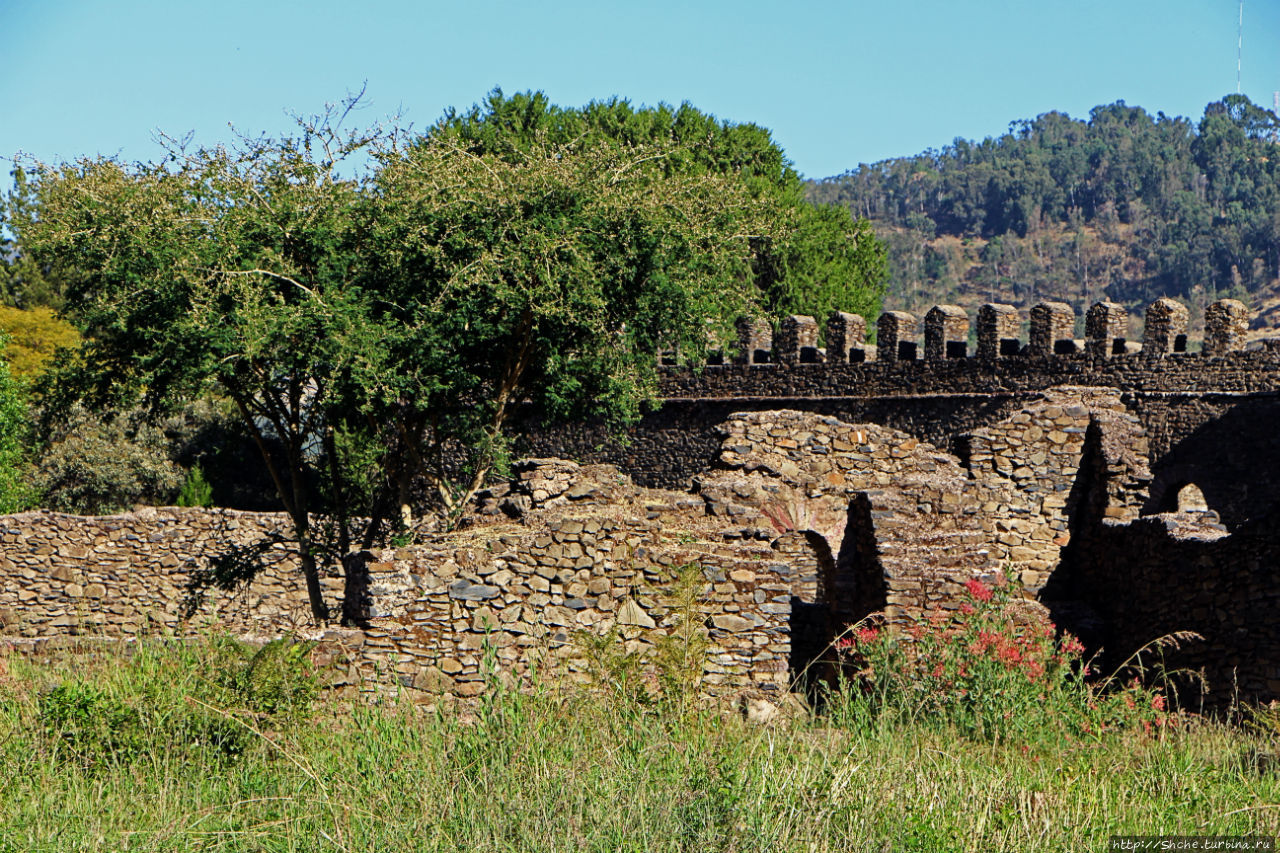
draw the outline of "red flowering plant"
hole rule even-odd
[[[1002,579],[993,585],[974,578],[966,583],[963,598],[950,607],[891,626],[865,621],[848,629],[834,644],[839,665],[830,708],[853,723],[922,721],[953,727],[963,733],[985,740],[1037,737],[1047,734],[1086,737],[1121,728],[1138,728],[1154,734],[1177,720],[1166,708],[1166,696],[1135,681],[1120,685],[1109,679],[1106,690],[1095,687],[1088,676],[1096,674],[1080,640],[1069,633],[1059,632],[1040,608],[1013,595]]]

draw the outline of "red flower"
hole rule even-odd
[[[980,602],[987,602],[991,600],[993,596],[993,590],[977,579],[970,579],[965,584],[968,591],[973,598]]]
[[[963,614],[968,615],[972,614],[977,611],[970,603],[966,602],[961,602],[960,609]]]
[[[860,644],[865,644],[873,642],[879,637],[879,630],[873,627],[865,626],[857,629],[857,642]]]
[[[1060,645],[1062,652],[1069,654],[1078,654],[1084,652],[1084,646],[1078,638],[1068,632],[1063,638]]]
[[[977,655],[981,655],[994,646],[999,647],[1002,639],[998,633],[991,631],[979,630],[977,641],[970,646],[970,653]]]
[[[1158,711],[1164,711],[1166,707],[1166,698],[1161,694],[1156,694],[1152,700],[1152,707]]]

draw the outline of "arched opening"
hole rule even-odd
[[[1201,489],[1195,483],[1188,483],[1180,488],[1176,494],[1176,503],[1175,508],[1177,512],[1207,512],[1209,508],[1205,497]]]
[[[1210,508],[1203,490],[1196,483],[1183,480],[1175,482],[1163,491],[1153,508],[1156,513],[1163,513],[1208,512]]]
[[[820,657],[829,639],[827,606],[821,595],[823,579],[831,575],[834,563],[831,549],[825,538],[812,530],[793,530],[785,533],[773,542],[771,547],[787,560],[792,567],[789,628],[790,632],[790,653],[788,663],[790,678],[801,689],[810,680],[812,663]]]

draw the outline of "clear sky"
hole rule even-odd
[[[399,110],[419,128],[431,124],[447,106],[468,107],[496,85],[509,93],[538,88],[562,106],[617,95],[642,104],[689,102],[721,118],[765,125],[806,177],[825,177],[877,160],[1005,131],[1010,121],[1057,109],[1084,118],[1092,106],[1119,100],[1154,111],[1199,118],[1206,104],[1236,90],[1237,0],[946,0],[923,0],[767,3],[750,0],[512,2],[508,0],[368,0],[364,3],[261,0],[0,0],[0,157],[22,150],[47,161],[100,153],[137,161],[156,158],[156,129],[210,143],[229,138],[228,123],[245,132],[282,133],[291,127],[286,110],[309,114],[367,82],[370,119]],[[1244,1],[1243,93],[1269,108],[1280,85],[1280,0]]]

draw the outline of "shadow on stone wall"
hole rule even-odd
[[[1154,463],[1150,498],[1143,508],[1144,515],[1173,512],[1178,509],[1177,497],[1180,490],[1191,483],[1199,487],[1210,510],[1216,512],[1229,530],[1241,528],[1255,519],[1273,514],[1280,503],[1280,477],[1268,475],[1280,469],[1280,400],[1265,398],[1240,401],[1198,426]]]
[[[1252,518],[1237,517],[1233,530],[1218,522],[1214,511],[1156,513],[1124,522],[1106,517],[1115,488],[1097,423],[1088,432],[1079,474],[1072,491],[1071,540],[1041,597],[1056,624],[1082,638],[1104,676],[1137,659],[1150,679],[1169,680],[1183,708],[1228,710],[1240,702],[1266,701],[1280,697],[1280,590],[1277,586],[1280,545],[1276,532],[1280,518],[1274,510]],[[1189,447],[1174,447],[1174,465],[1157,474],[1150,505],[1162,506],[1185,477],[1195,477],[1213,509],[1236,506],[1223,497],[1232,495],[1229,471],[1216,471],[1214,461],[1232,457],[1212,450],[1220,442],[1231,443],[1231,428],[1242,432],[1244,453],[1256,446],[1273,446],[1256,428],[1247,408],[1228,418],[1222,428],[1204,429]],[[1131,666],[1122,677],[1140,674]]]

